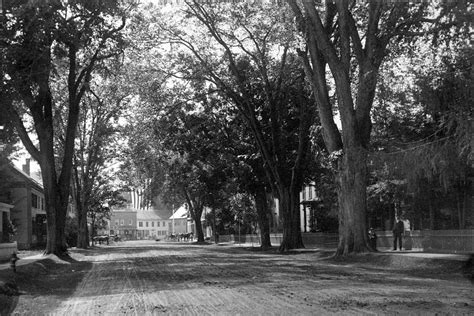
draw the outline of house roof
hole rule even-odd
[[[117,208],[113,207],[111,208],[112,212],[116,212],[117,213],[121,212],[136,213],[137,211],[138,210],[128,207],[119,207]]]
[[[160,214],[159,210],[151,209],[147,210],[138,210],[137,213],[137,220],[161,220],[165,219]]]
[[[41,183],[26,173],[15,166],[11,161],[7,160],[3,160],[2,162],[7,162],[3,165],[7,172],[10,172],[15,179],[14,179],[13,183],[18,183],[19,181],[23,181],[28,183],[34,187],[36,189],[42,192],[43,191],[43,187],[42,183]]]
[[[186,204],[183,204],[176,210],[170,218],[171,219],[186,219],[188,216],[188,211],[185,205]]]

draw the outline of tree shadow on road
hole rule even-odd
[[[389,279],[415,280],[439,278],[440,279],[451,279],[455,277],[461,277],[462,262],[436,260],[405,257],[394,255],[381,255],[377,253],[370,253],[342,258],[333,257],[334,251],[330,249],[302,249],[282,254],[275,248],[267,250],[262,250],[258,247],[238,246],[230,246],[226,247],[214,245],[198,246],[191,244],[163,244],[159,243],[132,247],[125,245],[118,245],[111,247],[104,247],[87,250],[76,250],[86,256],[106,254],[110,255],[110,259],[101,258],[102,270],[107,271],[103,278],[114,278],[114,269],[121,273],[123,265],[140,267],[133,272],[138,279],[153,280],[158,284],[167,284],[171,287],[188,287],[190,283],[205,285],[217,283],[234,284],[260,282],[271,282],[275,274],[291,275],[293,279],[304,278],[311,278],[325,280],[347,278],[369,283],[381,282],[380,275],[385,274]]]
[[[9,315],[14,312],[21,314],[34,314],[35,309],[35,305],[40,304],[54,308],[54,303],[58,301],[58,297],[65,299],[72,295],[85,274],[91,269],[93,263],[85,261],[78,261],[71,258],[67,262],[59,263],[49,258],[45,258],[21,265],[17,266],[16,273],[9,269],[0,270],[0,282],[12,284],[17,289],[16,293],[0,294],[0,315]],[[25,303],[21,305],[26,310],[15,310],[21,297],[25,297]]]

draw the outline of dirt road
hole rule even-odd
[[[24,291],[9,311],[14,314],[94,315],[105,314],[119,314],[140,315],[149,314],[194,315],[274,315],[367,314],[469,314],[474,312],[473,285],[461,275],[460,262],[411,258],[394,255],[370,255],[357,257],[348,262],[328,258],[330,253],[312,250],[283,255],[271,251],[265,252],[230,246],[150,242],[126,242],[85,251],[74,250],[71,255],[78,261],[68,265],[49,264],[36,275],[44,280],[41,286],[26,278],[17,280],[20,290]]]

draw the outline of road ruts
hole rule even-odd
[[[182,246],[174,244],[168,245],[161,244],[155,249],[151,247],[133,247],[133,243],[126,247],[111,247],[97,255],[84,258],[93,261],[92,267],[80,283],[72,296],[51,313],[57,315],[87,315],[110,314],[144,315],[159,314],[184,315],[283,315],[296,308],[291,296],[278,293],[279,283],[267,289],[261,287],[262,281],[268,285],[267,277],[273,278],[265,265],[249,268],[251,257],[244,260],[236,253],[225,254],[207,251],[205,247]],[[312,314],[319,309],[312,306],[300,307],[299,314]],[[238,266],[243,263],[248,267]]]
[[[465,314],[473,305],[471,288],[467,281],[443,279],[430,275],[408,276],[404,270],[359,267],[352,265],[335,264],[318,259],[314,252],[295,255],[284,255],[264,253],[236,248],[211,245],[199,246],[191,244],[144,242],[129,242],[90,251],[92,255],[81,258],[93,263],[73,294],[50,314],[57,315],[281,315],[333,315],[426,314],[437,313]]]

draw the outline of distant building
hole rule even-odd
[[[162,218],[159,211],[155,209],[151,209],[147,210],[137,210],[137,239],[148,239],[163,238],[169,234],[169,224],[170,220]]]
[[[120,207],[112,208],[111,217],[109,224],[109,230],[111,235],[118,235],[123,239],[162,239],[171,234],[177,234],[195,232],[195,225],[190,215],[186,204],[182,205],[175,210],[162,202],[158,197],[155,197],[152,202],[144,202],[143,195],[143,191],[136,190],[121,193],[126,202]],[[205,237],[211,236],[212,232],[210,227],[206,227],[205,222],[205,215],[211,211],[205,207],[201,219],[203,226]]]
[[[111,235],[118,235],[123,239],[153,239],[163,237],[169,234],[170,228],[169,217],[172,213],[170,209],[157,198],[153,198],[153,203],[145,199],[143,190],[136,189],[120,194],[126,200],[122,206],[113,208],[111,214],[111,218],[109,224],[109,230]]]
[[[133,209],[127,208],[123,208],[119,209],[115,209],[111,212],[111,216],[109,226],[110,235],[116,235],[120,236],[124,240],[132,240],[137,239],[137,211]]]
[[[176,210],[170,218],[170,233],[178,234],[183,233],[188,233],[192,232],[196,235],[195,223],[190,214],[188,208],[187,204],[183,204]],[[204,207],[201,217],[201,223],[203,231],[204,237],[212,237],[212,227],[207,226],[206,219],[206,215],[211,212],[210,208]]]
[[[170,233],[174,234],[187,233],[193,231],[188,223],[191,220],[188,220],[189,214],[186,203],[184,204],[178,208],[169,219],[170,219],[169,228]]]

